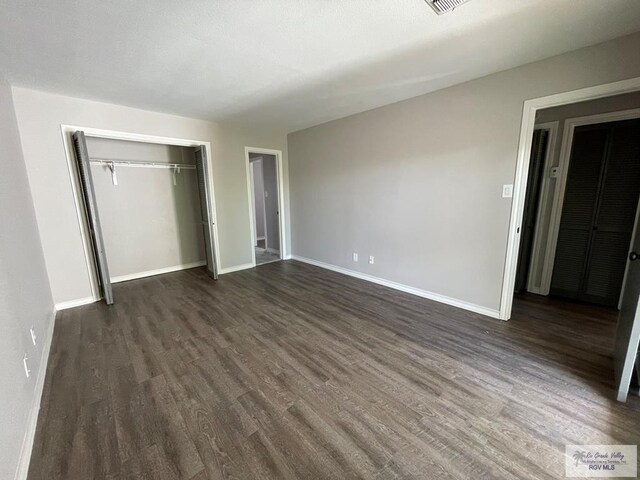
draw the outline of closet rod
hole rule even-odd
[[[92,165],[104,165],[108,166],[112,165],[120,167],[156,168],[165,168],[169,169],[173,168],[178,169],[194,169],[197,167],[192,164],[170,163],[150,162],[145,161],[123,160],[105,158],[95,157],[91,157],[90,160]]]

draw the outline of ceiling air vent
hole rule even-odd
[[[439,15],[452,11],[459,6],[469,1],[470,0],[425,0],[434,10]]]

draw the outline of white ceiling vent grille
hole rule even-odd
[[[425,0],[436,12],[439,15],[452,11],[459,6],[469,1],[470,0]]]

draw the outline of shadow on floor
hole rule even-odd
[[[617,310],[599,306],[524,293],[515,295],[511,320],[508,323],[510,329],[526,331],[527,341],[519,345],[538,360],[552,363],[556,372],[559,368],[566,376],[565,380],[578,383],[601,394],[604,398],[613,398],[615,387],[612,354],[614,346],[617,317]]]
[[[256,261],[256,265],[260,265],[262,264],[269,263],[277,261],[280,261],[280,257],[276,254],[260,248],[256,247],[255,250]]]

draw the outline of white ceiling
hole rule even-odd
[[[199,118],[281,126],[291,131],[338,118],[640,30],[640,0],[474,0],[441,17],[420,0],[0,0],[0,74],[13,84],[65,94]]]

